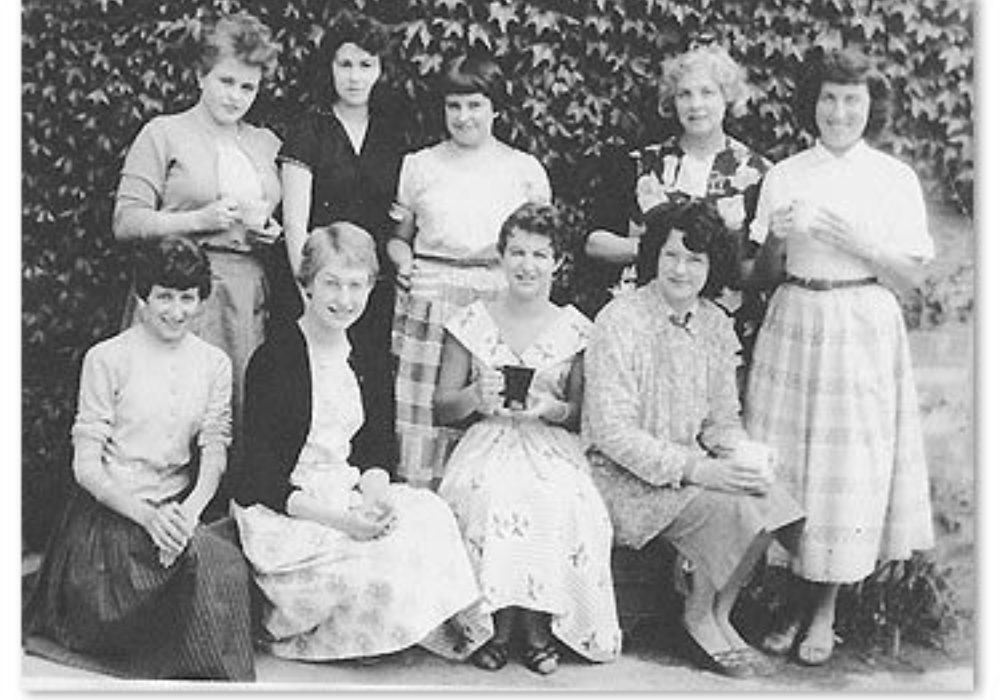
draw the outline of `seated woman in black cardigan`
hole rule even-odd
[[[263,623],[270,651],[281,657],[309,660],[326,660],[373,656],[397,651],[417,643],[445,656],[461,659],[490,636],[488,616],[479,612],[480,593],[453,515],[444,501],[429,491],[388,483],[388,475],[365,454],[354,455],[355,463],[367,468],[364,473],[351,464],[351,438],[364,424],[364,378],[359,382],[351,364],[351,348],[346,331],[363,313],[378,270],[374,241],[357,225],[341,222],[313,230],[304,248],[299,280],[307,295],[306,309],[297,323],[278,328],[252,358],[246,375],[246,409],[247,461],[237,485],[235,514],[243,548],[265,600]]]

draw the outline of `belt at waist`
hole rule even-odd
[[[483,267],[487,268],[497,266],[500,261],[496,258],[448,258],[440,256],[417,253],[413,256],[417,260],[425,260],[431,262],[459,267]]]
[[[878,284],[877,278],[873,276],[869,277],[854,279],[833,279],[811,278],[803,278],[788,274],[785,278],[785,282],[807,289],[814,291],[827,291],[846,288]]]

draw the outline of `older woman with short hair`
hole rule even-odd
[[[262,79],[275,68],[278,50],[269,28],[252,15],[241,13],[223,16],[216,23],[202,27],[195,56],[200,94],[196,104],[183,112],[155,117],[142,128],[125,157],[114,211],[114,232],[117,239],[129,241],[177,234],[194,240],[208,253],[216,280],[201,317],[193,325],[193,332],[225,351],[232,361],[234,416],[238,425],[241,414],[243,375],[249,356],[264,337],[266,287],[261,252],[277,238],[281,228],[268,218],[281,197],[275,158],[281,141],[268,129],[254,126],[243,120],[258,94]],[[135,319],[135,298],[130,298],[126,311],[126,324]]]
[[[48,656],[117,675],[139,678],[254,680],[250,622],[248,570],[237,545],[220,527],[204,527],[198,522],[226,467],[226,448],[230,441],[231,366],[225,353],[190,333],[211,288],[211,270],[204,252],[189,240],[168,237],[145,245],[135,267],[135,288],[143,303],[138,324],[92,347],[84,357],[76,419],[73,428],[73,472],[78,485],[50,541],[34,592],[23,614],[23,632],[48,638],[64,648],[57,652],[42,646]]]
[[[664,141],[626,152],[612,151],[607,159],[590,218],[590,227],[585,250],[611,275],[622,274],[620,279],[607,278],[607,284],[620,288],[632,286],[645,217],[652,208],[664,202],[687,198],[704,199],[718,210],[741,261],[752,257],[747,238],[756,205],[761,180],[771,163],[725,131],[726,116],[743,114],[749,93],[745,71],[720,44],[696,46],[663,62],[661,85],[661,112],[679,132]],[[749,264],[729,270],[722,286],[715,292],[732,316],[743,346],[744,364],[748,361],[754,333],[764,310],[757,292],[742,289]]]

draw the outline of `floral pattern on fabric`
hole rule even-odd
[[[592,661],[607,661],[618,655],[621,643],[610,570],[611,525],[601,498],[591,480],[579,437],[563,428],[540,421],[490,417],[475,424],[465,434],[448,463],[440,492],[455,512],[490,612],[512,605],[552,613],[552,633],[571,648]],[[591,322],[573,307],[565,307],[558,318],[519,356],[507,346],[484,304],[476,303],[462,311],[446,327],[473,354],[474,373],[506,364],[522,364],[536,368],[528,399],[546,394],[563,401],[573,360],[586,344]]]

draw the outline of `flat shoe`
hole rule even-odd
[[[733,650],[734,653],[742,655],[744,660],[751,668],[754,674],[760,676],[770,676],[777,672],[777,667],[774,661],[770,657],[751,647],[745,647]]]
[[[800,643],[797,652],[797,659],[802,665],[812,667],[821,666],[827,663],[831,658],[835,642],[835,636],[831,630],[828,642],[824,643],[818,642],[807,634]]]
[[[754,669],[748,657],[743,650],[728,649],[712,653],[707,652],[695,639],[690,633],[685,630],[691,659],[701,668],[732,678],[744,678],[754,675]]]
[[[498,671],[507,665],[509,657],[509,648],[507,643],[490,640],[476,650],[471,657],[471,662],[478,668],[489,671]]]
[[[558,650],[554,644],[549,643],[541,646],[530,646],[525,650],[523,658],[524,665],[530,670],[541,675],[548,675],[556,671],[558,667],[559,655]]]

